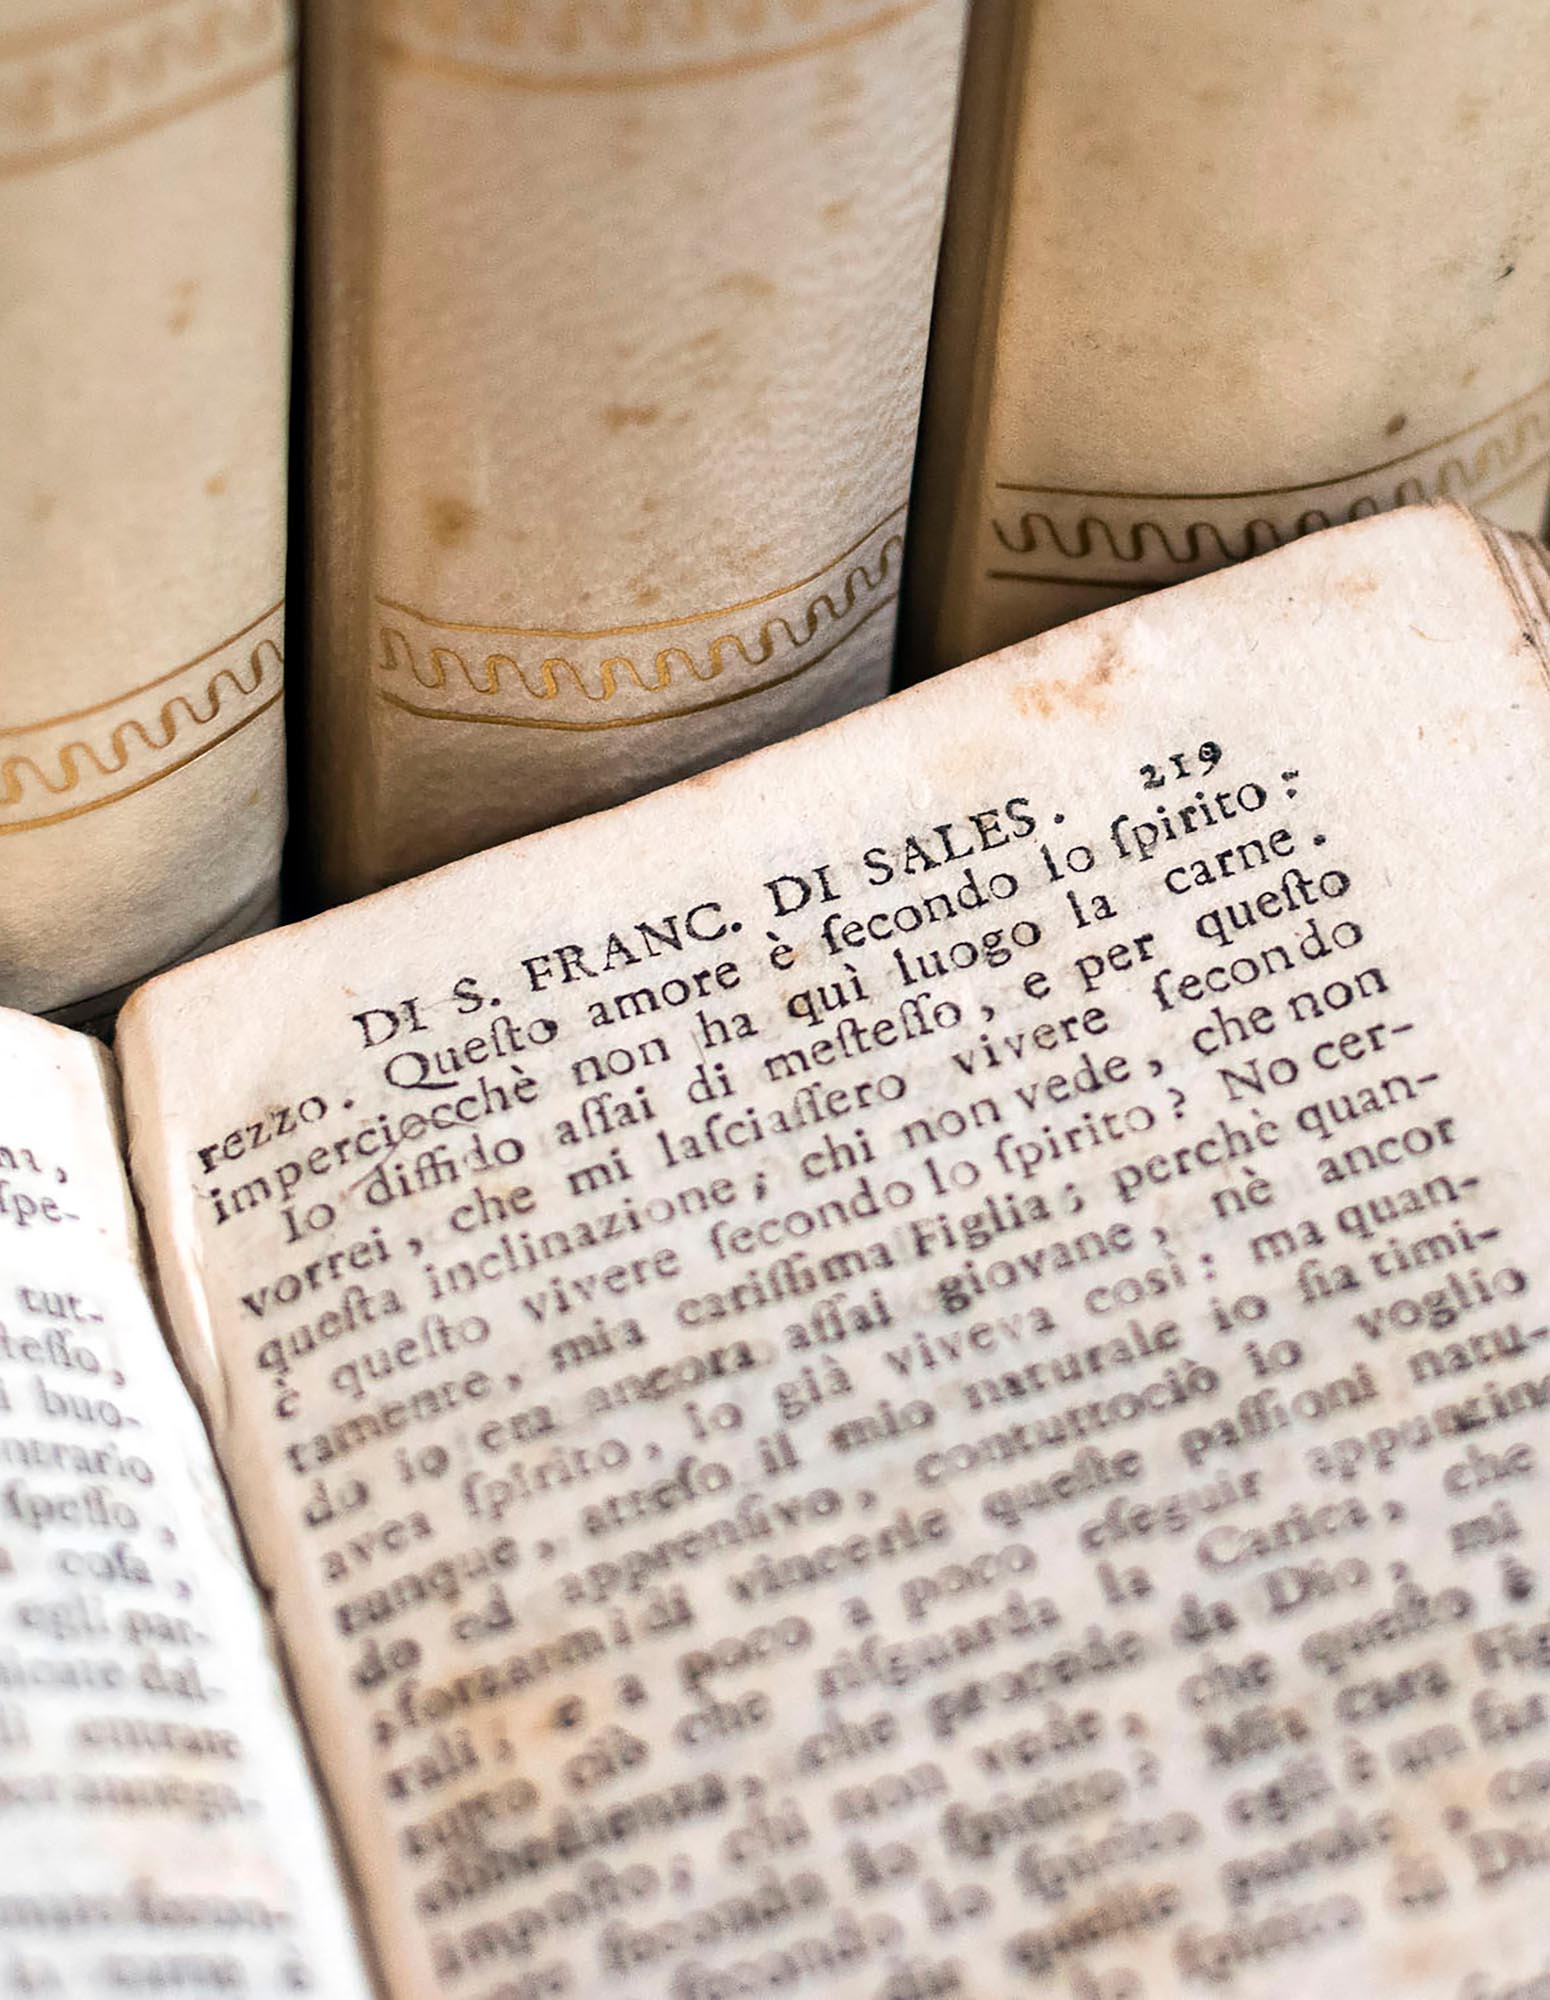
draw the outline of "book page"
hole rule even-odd
[[[482,857],[156,982],[121,1028],[134,1158],[186,1353],[280,1620],[394,1996],[911,1999],[953,1995],[1353,1992],[1502,2000],[1544,1978],[1550,1833],[1544,1311],[1546,687],[1530,559],[1454,509],[1370,521],[1052,635],[666,794]]]
[[[160,1332],[138,1256],[136,1220],[119,1160],[112,1069],[95,1043],[16,1013],[0,1012],[0,1995],[67,1995],[76,2000],[129,1993],[296,1995],[362,2000],[368,1992],[300,1738],[275,1670],[255,1589],[243,1566],[208,1444]]]

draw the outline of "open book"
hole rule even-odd
[[[1406,1993],[1488,2000],[1542,1990],[1550,1881],[1550,1586],[1543,1551],[1550,1327],[1543,1318],[1550,618],[1542,553],[1449,507],[1367,521],[1070,627],[672,791],[470,861],[165,976],[129,1004],[118,1043],[131,1166],[155,1275],[137,1264],[108,1073],[84,1041],[13,1015],[0,1028],[0,1989],[467,1996],[862,1996]],[[208,1447],[157,1338],[158,1315],[206,1422]],[[217,1493],[211,1445],[242,1525],[249,1581]]]

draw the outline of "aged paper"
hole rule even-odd
[[[159,1330],[136,1249],[137,1223],[123,1175],[109,1065],[92,1043],[33,1019],[0,1011],[0,1993],[94,1999],[129,1992],[327,1996],[363,2000],[367,1992],[300,1739],[274,1667],[257,1598],[243,1566],[209,1447]]]
[[[289,0],[154,0],[147,6],[82,6],[79,0],[9,0],[0,23],[0,438],[0,1003],[85,1021],[111,1014],[127,983],[273,922],[283,816],[284,539],[291,271],[293,21]]]
[[[396,1998],[526,1994],[933,1996],[1355,1993],[1502,2000],[1544,1978],[1550,1811],[1545,1463],[1544,985],[1550,719],[1534,561],[1455,510],[1411,510],[1117,610],[651,800],[489,855],[156,982],[121,1029],[135,1170],[160,1246],[170,1310],[289,1645],[303,1704]]]

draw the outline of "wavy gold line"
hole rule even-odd
[[[126,4],[77,16],[72,20],[51,26],[16,31],[9,35],[0,35],[0,62],[31,56],[136,22],[174,5],[184,4],[184,0],[126,0]]]
[[[482,680],[455,654],[471,691],[496,696],[501,692],[500,666],[509,665],[531,700],[554,700],[560,694],[558,668],[566,671],[581,697],[596,703],[611,702],[619,687],[618,667],[626,668],[640,693],[659,692],[670,683],[675,654],[687,663],[690,674],[698,680],[716,680],[725,669],[725,654],[735,650],[747,666],[761,666],[775,655],[779,633],[797,650],[817,636],[823,612],[831,623],[839,623],[854,610],[863,590],[878,590],[889,573],[891,555],[902,555],[902,538],[892,535],[880,547],[877,577],[873,578],[862,561],[846,572],[842,582],[843,605],[837,607],[827,588],[810,601],[798,619],[807,628],[799,636],[789,617],[779,613],[761,622],[752,654],[741,633],[721,633],[709,641],[704,670],[682,645],[667,646],[656,652],[654,680],[646,681],[636,661],[628,655],[614,655],[599,663],[599,692],[592,694],[580,667],[569,659],[553,655],[540,662],[543,685],[535,689],[521,663],[504,654],[486,655]],[[423,686],[443,686],[446,676],[437,656],[446,649],[431,649],[438,676],[428,683],[411,662],[411,670]]]
[[[283,697],[282,688],[222,733],[176,761],[107,796],[51,814],[38,816],[26,821],[0,823],[0,836],[37,829],[71,820],[125,799],[167,778],[206,755],[254,722]]]
[[[1533,463],[1524,457],[1533,441],[1550,435],[1550,414],[1525,410],[1509,430],[1483,436],[1474,446],[1441,459],[1424,478],[1419,471],[1402,477],[1387,496],[1365,492],[1348,501],[1304,508],[1289,524],[1259,515],[1226,527],[1210,519],[1169,525],[1152,517],[1118,523],[1096,513],[1082,513],[1074,523],[1061,523],[1046,509],[1022,509],[1011,532],[996,518],[990,523],[997,542],[1013,556],[1027,556],[1042,550],[1073,563],[1086,563],[1096,554],[1122,564],[1142,564],[1152,557],[1180,569],[1249,559],[1313,532],[1371,516],[1395,506],[1424,502],[1439,497],[1468,497],[1494,472],[1508,477],[1492,491],[1499,492],[1527,477]]]
[[[728,617],[762,606],[810,585],[833,570],[906,510],[907,502],[898,503],[848,546],[807,575],[761,595],[714,608],[637,624],[595,628],[534,627],[490,624],[448,619],[385,596],[375,598],[379,605],[440,629],[472,632],[516,638],[547,638],[579,640],[625,637]]]
[[[289,14],[284,0],[184,0],[176,14],[161,6],[114,21],[82,24],[73,49],[0,64],[0,122],[11,146],[0,170],[9,174],[42,168],[96,152],[168,122],[253,80],[287,51]]]
[[[384,34],[377,37],[377,47],[384,59],[405,67],[480,86],[536,92],[608,92],[709,81],[744,74],[824,53],[879,33],[935,5],[937,0],[901,0],[863,21],[842,26],[806,41],[761,51],[653,69],[613,72],[592,71],[569,74],[508,70],[455,57],[430,54]]]
[[[260,641],[249,657],[254,679],[246,685],[235,667],[222,666],[211,676],[204,690],[209,712],[201,713],[192,695],[174,694],[161,704],[157,717],[161,735],[152,734],[153,726],[133,715],[116,724],[108,736],[108,757],[82,738],[64,743],[45,755],[57,760],[61,781],[56,784],[35,755],[23,754],[0,759],[0,807],[19,805],[24,795],[23,773],[29,773],[45,790],[57,796],[77,789],[83,780],[83,759],[103,778],[116,777],[129,763],[131,739],[137,737],[145,749],[155,754],[170,749],[180,730],[180,715],[201,729],[216,719],[222,707],[222,682],[229,683],[236,695],[243,698],[256,694],[266,674],[260,648],[274,641]]]
[[[286,38],[289,17],[283,0],[181,0],[181,17],[154,21],[147,15],[103,30],[92,45],[52,58],[27,58],[0,66],[0,111],[9,124],[34,132],[63,120],[105,117],[119,100],[146,100],[177,85],[180,76],[205,78],[235,53],[253,54]]]
[[[1005,481],[994,482],[997,490],[1091,499],[1149,500],[1174,502],[1263,499],[1316,491],[1371,476],[1424,457],[1494,423],[1513,410],[1550,392],[1550,376],[1525,392],[1458,429],[1389,459],[1306,482],[1256,489],[1222,489],[1197,492],[1175,492],[1156,490],[1096,489]]]
[[[214,657],[253,631],[283,608],[286,600],[282,597],[247,624],[194,657],[163,673],[93,704],[28,723],[0,726],[0,738],[29,734],[74,721],[116,706],[171,680]]]
[[[90,138],[42,147],[29,154],[0,157],[0,180],[71,163],[114,148],[258,85],[290,67],[294,52],[288,48],[277,58],[130,120],[122,121]]]
[[[380,700],[423,719],[444,720],[459,723],[582,732],[640,727],[733,704],[783,686],[809,672],[864,628],[870,620],[897,602],[898,592],[888,594],[825,648],[781,675],[699,702],[630,717],[574,721],[493,713],[473,714],[462,711],[432,708],[413,702],[380,686],[376,690]]]
[[[635,657],[617,653],[594,664],[599,690],[594,693],[580,664],[561,655],[551,655],[529,667],[508,653],[486,653],[477,670],[453,646],[430,646],[428,664],[424,669],[401,630],[384,625],[379,674],[403,669],[426,690],[445,688],[451,673],[460,673],[470,694],[500,698],[505,669],[531,701],[558,700],[564,675],[582,699],[593,704],[610,704],[620,689],[620,671],[627,671],[639,693],[658,693],[669,686],[675,668],[686,668],[693,679],[717,680],[725,669],[727,654],[735,652],[747,667],[760,667],[776,655],[782,635],[788,646],[799,651],[813,641],[826,621],[838,625],[852,613],[863,594],[880,590],[903,552],[902,536],[889,535],[877,550],[877,573],[874,578],[863,559],[842,573],[840,605],[835,603],[833,581],[794,616],[778,613],[762,621],[752,642],[734,630],[717,634],[704,648],[703,665],[681,641],[655,650],[654,678],[647,679]],[[531,675],[535,668],[542,680],[535,686]]]
[[[1072,527],[1057,523],[1048,511],[1027,508],[1019,514],[1016,540],[997,521],[992,524],[997,541],[1012,555],[1027,555],[1052,544],[1052,552],[1071,562],[1087,561],[1096,553],[1106,553],[1114,562],[1142,564],[1153,554],[1180,568],[1204,562],[1230,563],[1264,553],[1297,536],[1337,525],[1337,517],[1322,508],[1305,509],[1289,534],[1261,516],[1225,529],[1213,521],[1194,521],[1171,530],[1152,518],[1117,524],[1094,514],[1081,514]],[[1363,500],[1354,504],[1373,514],[1379,511],[1378,504]]]
[[[1170,586],[1182,580],[1176,577],[1153,578],[1080,576],[1072,573],[1023,571],[993,567],[984,573],[988,580],[1003,581],[1139,593]],[[1483,509],[1534,474],[1550,467],[1550,452],[1546,452],[1513,471],[1509,477],[1484,494],[1472,498],[1471,505],[1478,509]]]

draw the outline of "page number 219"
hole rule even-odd
[[[1220,744],[1210,740],[1202,742],[1195,750],[1172,752],[1163,765],[1148,763],[1140,767],[1139,774],[1144,789],[1159,789],[1171,781],[1188,780],[1202,775],[1221,761],[1224,753]]]

